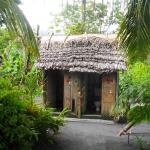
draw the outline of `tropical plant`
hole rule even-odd
[[[37,139],[37,132],[33,129],[34,124],[33,120],[30,116],[26,114],[27,110],[27,103],[24,101],[22,101],[21,96],[23,96],[23,92],[16,87],[12,87],[12,85],[9,80],[3,79],[5,78],[0,78],[0,125],[0,149],[4,149],[9,150],[9,149],[16,150],[23,149],[21,150],[31,149],[32,143],[33,141]]]
[[[0,30],[0,33],[2,33],[0,36],[0,52],[2,53],[1,55],[3,59],[3,63],[1,67],[0,68],[0,75],[5,78],[9,78],[9,80],[11,80],[13,86],[20,86],[20,87],[25,89],[27,95],[31,95],[29,99],[31,103],[33,102],[35,97],[40,95],[41,91],[42,91],[41,87],[39,83],[42,78],[41,75],[41,71],[37,69],[35,65],[34,66],[35,60],[36,59],[30,56],[30,59],[32,59],[28,67],[30,67],[30,69],[26,70],[27,67],[26,66],[28,58],[26,54],[23,50],[24,49],[21,43],[16,38],[12,39],[6,30],[2,29],[4,30]]]
[[[38,48],[36,42],[34,34],[26,18],[23,13],[20,9],[17,4],[21,1],[18,0],[0,0],[0,25],[3,26],[4,24],[12,35],[15,35],[20,38],[22,42],[25,47],[26,50],[31,52],[33,54],[37,56],[38,52]]]
[[[42,79],[42,75],[41,71],[37,69],[35,65],[34,64],[33,66],[34,62],[33,60],[32,65],[33,65],[31,70],[25,74],[25,58],[24,54],[17,50],[14,44],[13,43],[13,47],[9,48],[9,53],[4,52],[6,53],[3,54],[7,56],[3,57],[3,63],[0,69],[1,74],[0,72],[1,77],[6,78],[10,80],[13,86],[17,86],[23,89],[24,89],[24,91],[28,97],[28,101],[29,101],[31,105],[34,104],[35,101],[34,101],[36,97],[41,95],[42,89],[41,85],[40,83]]]
[[[0,149],[3,150],[3,149],[8,150],[12,149],[13,150],[28,150],[32,149],[33,146],[37,144],[37,142],[45,142],[52,141],[52,136],[49,136],[51,130],[52,135],[58,132],[60,126],[62,126],[64,122],[64,116],[66,112],[66,110],[65,110],[57,117],[53,117],[51,109],[42,108],[42,107],[35,105],[37,104],[31,105],[27,99],[28,97],[24,91],[24,90],[17,86],[14,87],[11,83],[10,80],[3,78],[0,77],[0,130]]]
[[[145,60],[146,58],[146,62],[149,54],[150,54],[150,13],[149,15],[150,7],[150,1],[146,0],[130,0],[128,6],[128,10],[124,19],[120,27],[120,30],[118,36],[120,47],[124,49],[127,53],[130,61],[130,63],[132,63],[137,60]],[[128,116],[129,124],[128,122],[127,126],[118,134],[121,135],[128,131],[133,125],[146,121],[150,122],[150,106],[149,99],[150,101],[149,97],[146,101],[135,106],[129,111]],[[146,92],[146,96],[148,94],[149,96],[149,92]],[[141,87],[141,84],[137,86]],[[149,89],[149,84],[148,87]]]
[[[121,24],[118,36],[119,43],[120,45],[127,53],[130,61],[137,60],[142,60],[146,58],[147,58],[148,54],[150,54],[150,13],[149,15],[150,7],[150,1],[148,0],[130,0],[128,5],[128,9],[124,19],[123,20],[122,24]]]
[[[40,85],[40,81],[42,78],[42,74],[40,70],[39,70],[34,66],[33,66],[30,72],[27,73],[24,77],[24,81],[23,85],[26,92],[26,94],[30,97],[28,98],[31,106],[32,105],[36,102],[35,101],[36,96],[40,96],[42,91],[42,86]]]
[[[9,40],[6,47],[5,48],[3,44],[3,50],[0,52],[2,52],[1,57],[2,55],[2,66],[0,68],[0,72],[2,73],[0,73],[3,77],[7,77],[8,78],[12,81],[13,85],[20,85],[22,82],[24,77],[25,67],[24,62],[25,64],[25,54],[23,50],[21,50],[20,45],[20,44],[14,41],[10,40],[10,42]],[[0,44],[1,46],[1,41]]]
[[[41,71],[37,69],[35,65],[34,66],[35,59],[31,59],[30,65],[32,65],[32,69],[30,71],[25,73],[26,52],[19,50],[22,49],[22,44],[15,39],[13,40],[11,39],[6,30],[2,30],[2,37],[0,34],[0,42],[5,43],[1,45],[1,50],[3,58],[3,63],[0,67],[0,115],[1,113],[0,120],[0,149],[29,149],[38,142],[43,142],[47,143],[52,141],[52,136],[50,136],[49,132],[52,131],[55,133],[59,130],[59,126],[63,125],[64,119],[63,121],[65,111],[64,110],[59,117],[53,117],[51,109],[46,109],[41,106],[37,106],[34,101],[35,97],[40,95],[42,91],[40,81],[41,75]]]
[[[45,143],[50,143],[50,145],[53,140],[52,138],[53,136],[54,135],[58,133],[60,126],[63,126],[64,124],[64,118],[65,114],[69,111],[66,109],[65,109],[61,112],[59,116],[55,117],[53,115],[53,109],[49,108],[46,108],[40,107],[34,104],[33,106],[32,104],[32,106],[28,108],[28,111],[29,115],[33,116],[34,118],[34,127],[38,134],[38,143],[42,144]]]
[[[41,137],[49,138],[50,141],[52,137],[48,137],[48,131],[51,130],[55,133],[58,131],[59,127],[63,125],[64,120],[63,118],[66,111],[62,112],[59,117],[52,117],[52,111],[45,108],[41,108],[35,104],[30,103],[31,101],[30,97],[34,97],[36,92],[32,88],[38,88],[37,83],[37,76],[33,81],[31,77],[38,74],[35,69],[30,72],[25,72],[24,61],[26,54],[31,54],[38,55],[38,50],[34,35],[32,30],[22,12],[17,5],[20,0],[0,0],[0,23],[3,27],[5,25],[11,33],[17,37],[17,41],[21,40],[27,51],[27,53],[23,53],[19,52],[19,48],[16,42],[13,41],[7,36],[3,38],[0,37],[0,42],[5,44],[0,45],[0,50],[3,56],[3,64],[0,68],[0,114],[0,149],[24,150],[28,150],[32,149],[32,146],[36,143],[38,139],[42,139]],[[29,87],[34,81],[35,83],[30,87]],[[22,49],[22,44],[19,44],[21,47]],[[34,63],[31,60],[30,63]]]
[[[113,111],[113,115],[114,113],[116,117],[127,117],[128,112],[130,111],[131,107],[136,105],[137,104],[145,104],[149,103],[150,99],[150,88],[149,90],[150,84],[150,67],[148,63],[140,62],[136,62],[136,63],[129,65],[128,70],[127,72],[121,73],[120,72],[119,93],[119,99]]]
[[[13,41],[13,36],[12,38],[6,29],[0,29],[0,54],[4,53],[5,49],[9,44],[9,41],[10,43],[12,39]]]

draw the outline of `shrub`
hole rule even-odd
[[[127,116],[127,115],[131,108],[131,106],[133,106],[137,104],[148,104],[150,101],[150,65],[146,63],[142,62],[137,62],[129,66],[127,72],[121,73],[120,74],[119,93],[119,98],[116,106],[113,113],[118,117],[119,116]]]
[[[31,115],[34,119],[34,127],[38,134],[38,140],[39,138],[38,142],[41,143],[52,143],[53,141],[52,137],[54,137],[51,135],[55,135],[59,130],[59,127],[62,126],[63,126],[64,122],[64,117],[67,112],[67,110],[63,110],[61,114],[57,117],[54,117],[52,114],[52,109],[50,108],[43,108],[39,106],[35,105],[28,107],[28,111],[29,115]]]
[[[62,113],[59,117],[55,117],[55,119],[52,115],[52,110],[43,108],[36,105],[30,105],[29,101],[27,100],[23,100],[27,97],[24,94],[24,90],[21,90],[17,87],[13,87],[8,79],[7,80],[3,78],[0,77],[0,130],[0,149],[13,150],[28,150],[32,149],[33,144],[34,144],[40,140],[44,140],[48,138],[48,131],[50,130],[54,132],[52,133],[56,133],[59,129],[59,126],[62,126],[64,122],[63,118],[66,111],[62,112]]]
[[[31,149],[32,143],[32,141],[37,139],[37,133],[33,127],[34,126],[34,122],[32,118],[33,117],[26,114],[27,110],[27,104],[26,102],[21,100],[20,96],[22,92],[17,89],[16,87],[14,88],[12,88],[10,82],[3,79],[0,79],[0,125],[0,149],[6,149],[18,150],[20,149],[27,150]]]

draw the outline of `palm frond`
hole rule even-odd
[[[127,125],[118,133],[119,136],[124,135],[128,134],[127,133],[130,129],[132,127],[136,124],[139,124],[145,122],[150,122],[150,104],[146,104],[142,105],[139,105],[135,106],[129,111],[128,116],[128,121],[129,121]]]
[[[33,54],[37,56],[38,54],[38,48],[33,31],[32,31],[31,27],[28,22],[22,11],[21,11],[17,5],[14,0],[0,0],[0,19],[1,23],[5,24],[9,31],[14,34],[20,37],[26,49],[27,50],[31,52]]]
[[[128,114],[128,118],[129,122],[133,122],[131,123],[138,124],[144,122],[150,122],[150,104],[144,104],[142,105],[138,105],[134,107],[130,110]]]
[[[120,42],[120,47],[121,47],[126,50],[127,53],[130,59],[143,59],[147,58],[148,54],[150,54],[150,1],[148,0],[130,0],[128,7],[128,10],[124,19],[120,27],[120,29],[118,35],[118,39]]]

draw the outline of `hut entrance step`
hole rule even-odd
[[[94,114],[96,115],[86,114],[84,115],[82,115],[81,118],[88,119],[101,119],[103,117],[99,114],[100,115],[96,114],[98,115]]]

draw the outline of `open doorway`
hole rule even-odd
[[[56,70],[49,70],[48,73],[47,77],[48,81],[47,87],[48,89],[47,88],[48,92],[47,99],[50,103],[50,107],[55,108],[57,112],[58,111],[62,111],[63,109],[63,105],[64,89],[64,76],[62,71]]]
[[[62,72],[61,71],[57,71],[56,74],[55,78],[56,76],[56,94],[55,92],[56,96],[56,107],[57,111],[62,111],[63,109],[63,104],[64,90],[64,77]]]
[[[101,76],[97,74],[88,74],[87,79],[86,98],[86,113],[89,114],[100,114],[101,112]]]

